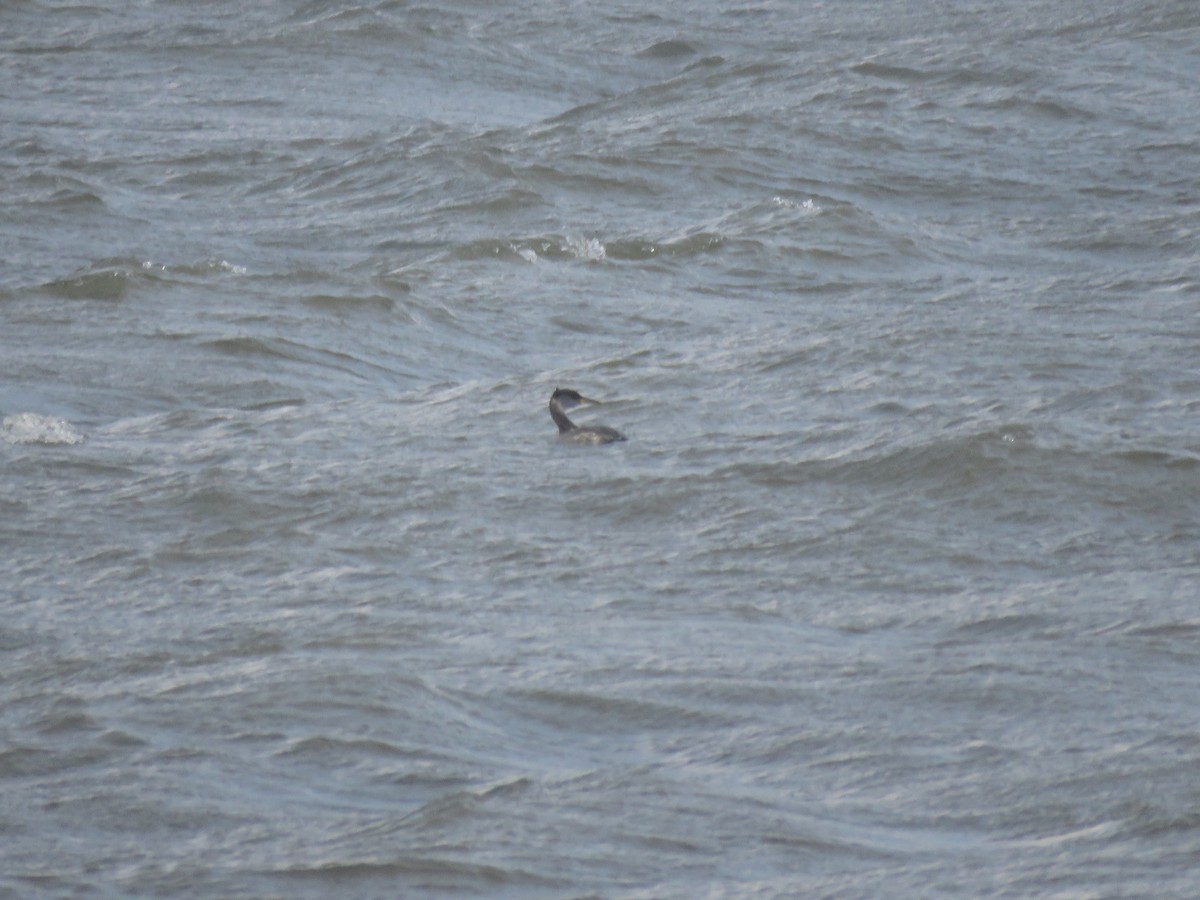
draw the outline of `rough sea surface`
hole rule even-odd
[[[1200,8],[1193,0],[483,2],[147,0],[98,4],[13,0],[0,8],[0,898],[357,898],[1196,897],[1200,892]],[[559,444],[545,404],[557,385],[604,401],[576,418],[620,428],[628,442],[590,449]]]

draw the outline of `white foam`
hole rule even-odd
[[[5,417],[0,423],[0,433],[7,442],[14,444],[76,444],[83,441],[83,436],[67,422],[62,419],[30,412],[22,412]]]
[[[221,272],[236,275],[242,275],[247,274],[247,267],[235,264],[223,259],[217,260],[210,259],[191,265],[170,265],[156,262],[152,260],[146,260],[141,263],[141,267],[144,271],[168,273],[179,272],[186,274],[205,274],[213,272]]]
[[[801,201],[797,201],[779,196],[774,196],[771,200],[771,204],[781,207],[791,209],[801,209],[819,213],[822,209],[812,198],[808,198]]]
[[[568,236],[565,240],[562,250],[578,258],[587,260],[598,261],[604,260],[608,254],[605,244],[597,238],[585,238],[577,236]]]

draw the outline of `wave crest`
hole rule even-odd
[[[77,444],[83,442],[83,436],[69,423],[62,419],[30,412],[22,412],[5,417],[0,423],[0,433],[7,442],[13,444]]]

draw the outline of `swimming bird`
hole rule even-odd
[[[614,429],[603,425],[585,426],[577,426],[566,416],[566,411],[585,404],[597,404],[598,402],[585,397],[575,390],[556,388],[549,401],[549,409],[552,418],[559,430],[559,440],[576,444],[604,444],[626,440],[625,436]]]

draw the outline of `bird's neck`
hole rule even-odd
[[[556,402],[552,401],[549,405],[549,409],[553,420],[559,429],[560,434],[569,432],[575,429],[575,426]]]

